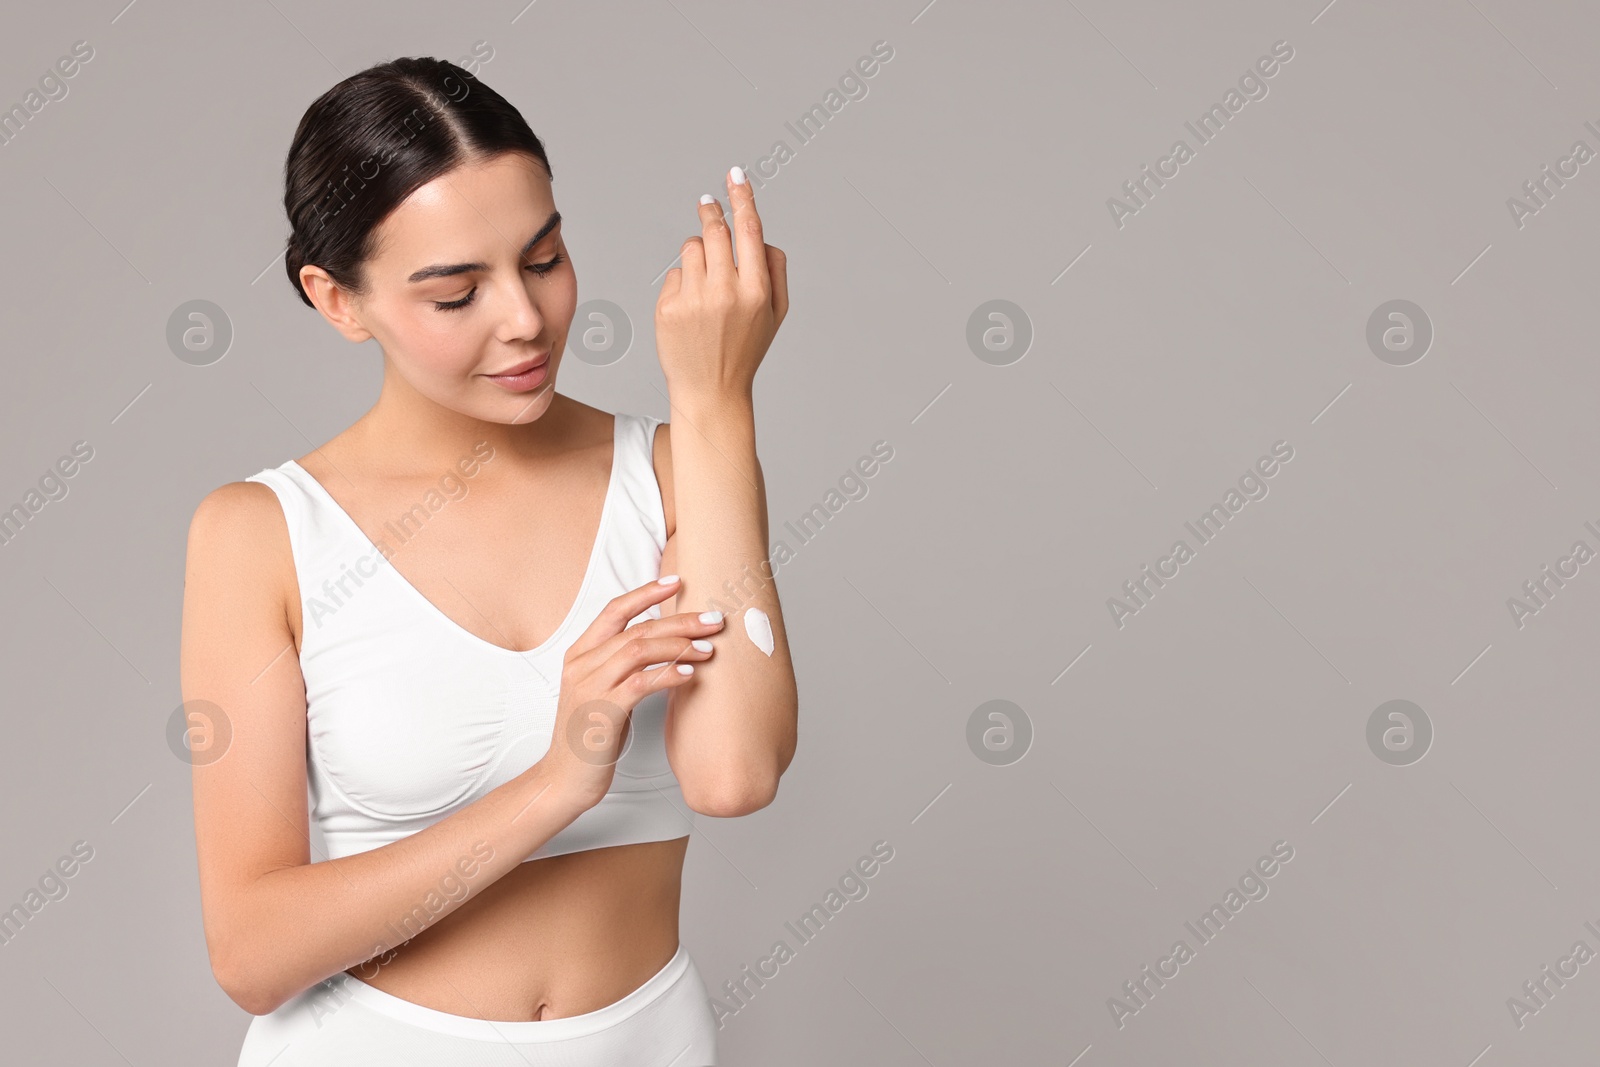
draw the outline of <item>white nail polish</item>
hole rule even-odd
[[[703,194],[700,199],[699,203],[703,205],[715,203],[717,198],[710,194]]]
[[[660,577],[658,580],[658,584],[665,585],[670,585],[675,583],[679,580],[679,576],[675,574]]]
[[[721,611],[709,611],[700,614],[698,618],[700,622],[710,624],[722,621],[723,615]]]
[[[694,664],[678,664],[677,669],[680,674],[687,675],[694,673]]]
[[[736,185],[743,185],[746,181],[746,177],[741,167],[737,166],[730,167],[729,173],[732,180]]]
[[[692,642],[692,647],[696,650],[702,652],[711,652],[713,648],[712,644],[709,640],[701,639],[697,639]]]

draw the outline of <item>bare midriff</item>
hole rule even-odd
[[[534,1021],[579,1015],[613,1004],[645,983],[668,963],[678,949],[681,878],[688,837],[671,840],[601,848],[522,863],[411,940],[345,972],[402,1000],[457,1015],[499,1021]]]

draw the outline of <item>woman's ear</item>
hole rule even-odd
[[[372,338],[373,334],[362,325],[358,317],[354,299],[321,268],[310,264],[302,267],[300,273],[301,284],[316,308],[347,340],[356,343]]]

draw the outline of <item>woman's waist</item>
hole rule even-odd
[[[644,983],[672,958],[678,946],[681,881],[687,838],[592,850],[523,863],[406,942],[348,969],[348,974],[375,988],[417,1005],[472,1018],[517,1021],[570,1017],[612,1004]]]

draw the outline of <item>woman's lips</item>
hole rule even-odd
[[[527,392],[540,386],[547,378],[549,367],[549,355],[536,360],[527,361],[512,368],[506,373],[485,376],[488,380],[512,392]]]

